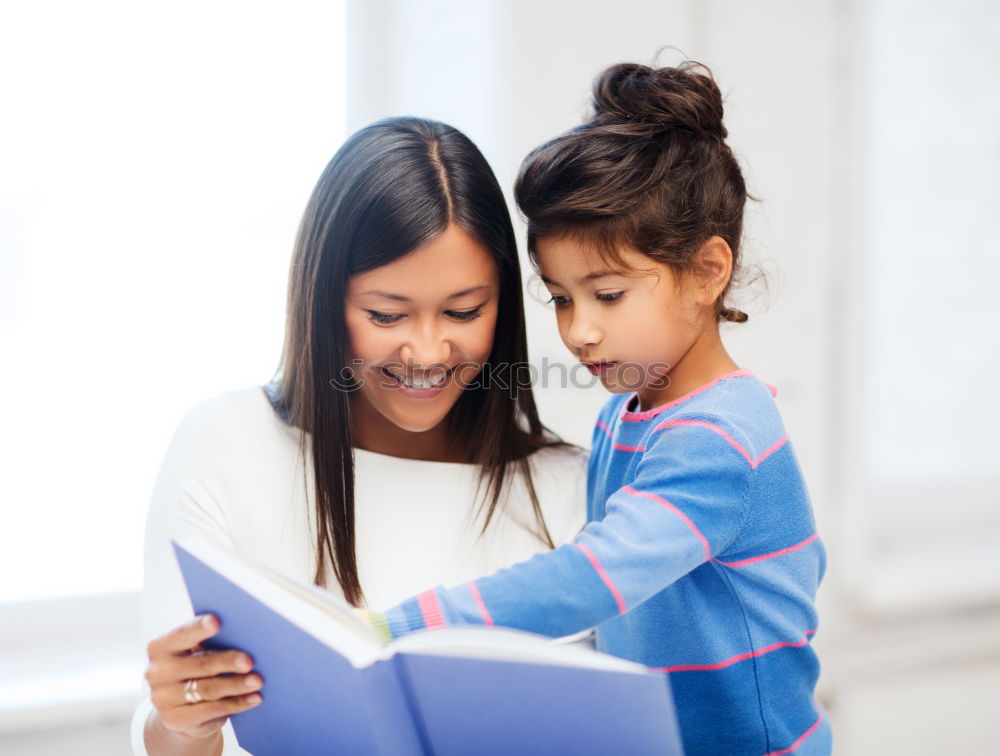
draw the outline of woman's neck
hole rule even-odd
[[[418,432],[406,430],[388,420],[360,395],[351,396],[350,403],[352,440],[355,448],[395,457],[418,460],[461,463],[469,461],[468,450],[455,448],[454,440],[449,435],[446,420],[426,431]]]

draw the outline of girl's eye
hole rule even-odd
[[[457,320],[464,321],[470,321],[482,316],[482,305],[479,306],[471,310],[463,311],[446,311],[446,315]]]
[[[545,304],[554,304],[555,307],[562,307],[568,305],[570,301],[570,297],[563,295],[551,295],[550,299]]]
[[[600,293],[596,294],[596,298],[601,301],[608,302],[616,302],[620,300],[624,293],[622,290],[618,292],[606,293]]]
[[[371,321],[381,325],[390,325],[395,323],[402,319],[405,315],[401,314],[393,314],[383,313],[372,310],[367,310],[367,312]]]

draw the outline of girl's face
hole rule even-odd
[[[536,250],[541,276],[552,297],[561,338],[569,350],[599,378],[606,389],[615,393],[637,391],[643,408],[660,403],[678,376],[686,359],[700,353],[699,342],[718,330],[706,304],[707,293],[690,276],[678,277],[669,266],[654,261],[633,248],[621,249],[622,270],[613,270],[597,252],[583,248],[579,242],[569,237],[537,239]]]
[[[395,262],[349,278],[345,303],[345,319],[349,340],[348,361],[359,387],[351,401],[369,406],[357,407],[356,418],[374,417],[371,408],[396,429],[420,433],[438,426],[458,399],[464,387],[473,381],[491,352],[499,302],[499,281],[493,258],[480,242],[457,226],[449,225],[443,232]],[[379,420],[379,434],[396,432]],[[365,437],[365,428],[357,428],[359,438]]]

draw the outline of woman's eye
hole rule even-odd
[[[371,310],[367,310],[367,312],[371,321],[382,325],[390,325],[397,322],[403,318],[404,314],[393,314],[383,313]]]
[[[471,310],[461,311],[446,311],[446,315],[457,320],[464,321],[470,321],[482,316],[482,305]]]
[[[596,294],[596,298],[601,301],[608,302],[615,302],[621,299],[624,293],[622,290],[618,292],[606,293],[600,293]]]
[[[551,295],[550,299],[545,304],[554,304],[557,308],[565,306],[569,304],[570,300],[569,296],[563,295]]]

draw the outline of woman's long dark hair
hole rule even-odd
[[[342,389],[347,343],[344,303],[349,276],[389,264],[436,236],[452,222],[477,239],[493,256],[500,282],[499,305],[493,345],[486,368],[527,363],[527,351],[519,262],[510,216],[500,188],[485,158],[466,136],[446,124],[414,118],[396,118],[374,123],[351,136],[329,162],[310,197],[296,238],[290,270],[286,330],[281,367],[272,386],[271,401],[286,422],[298,428],[304,465],[310,442],[314,471],[317,560],[314,581],[323,586],[329,562],[348,602],[358,605],[363,599],[356,559],[354,472],[349,394]],[[537,521],[537,534],[548,546],[553,547],[531,480],[527,457],[542,447],[559,443],[540,423],[530,387],[510,385],[509,389],[480,381],[464,390],[446,418],[449,437],[469,451],[470,461],[480,465],[480,485],[485,484],[484,531],[497,510],[504,481],[514,471],[525,476]]]

